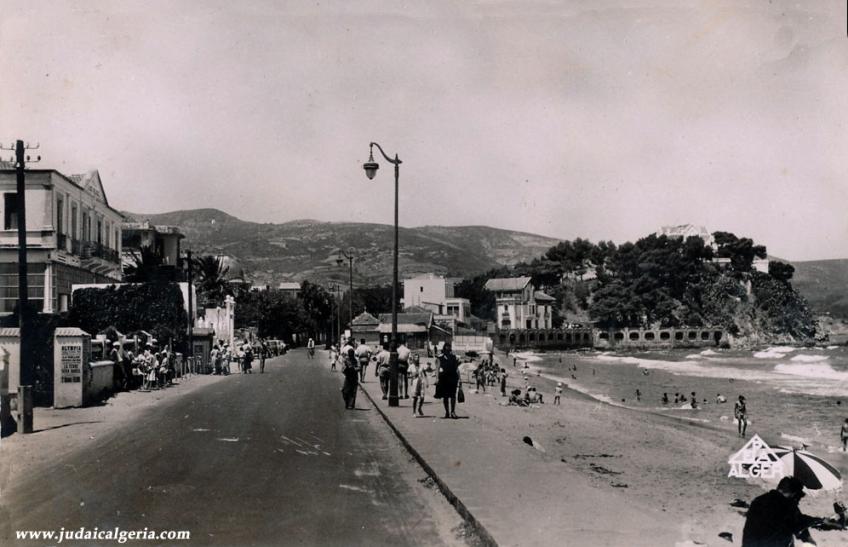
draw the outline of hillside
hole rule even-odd
[[[848,259],[794,262],[792,264],[796,269],[792,284],[808,301],[812,309],[818,313],[828,313],[836,317],[848,318]]]
[[[309,279],[314,281],[339,280],[347,283],[348,273],[347,260],[341,268],[336,263],[337,249],[352,249],[356,257],[354,264],[354,283],[360,285],[385,284],[391,282],[393,227],[388,225],[361,223],[333,223],[310,220],[297,220],[279,224],[244,221],[215,209],[199,209],[156,214],[124,213],[127,217],[140,221],[147,220],[154,224],[179,226],[187,236],[187,242],[196,254],[226,254],[237,258],[245,266],[253,283],[274,284],[280,281]],[[544,236],[480,226],[447,227],[443,226],[426,226],[414,228],[399,228],[400,247],[399,266],[401,279],[417,273],[435,273],[447,275],[468,276],[494,268],[536,258],[559,241]]]

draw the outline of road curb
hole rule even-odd
[[[359,389],[368,399],[406,449],[433,480],[450,504],[455,508],[462,518],[472,526],[484,545],[488,547],[498,547],[497,543],[493,537],[483,525],[438,475],[393,423],[384,411],[365,389],[360,384]]]

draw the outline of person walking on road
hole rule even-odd
[[[314,339],[310,337],[308,340],[307,345],[307,356],[310,360],[314,357],[315,349],[315,344]]]
[[[259,351],[260,365],[260,374],[264,374],[265,363],[268,352],[268,349],[264,341],[260,341]]]
[[[343,368],[342,372],[344,376],[344,381],[342,389],[342,395],[344,399],[346,409],[355,409],[355,403],[359,380],[358,362],[354,350],[350,349],[347,356],[343,360]]]
[[[409,367],[409,361],[411,352],[404,342],[397,348],[398,362],[398,392],[399,398],[409,399],[408,391],[409,379],[408,373]]]
[[[375,375],[378,376],[382,393],[382,399],[384,400],[388,398],[390,371],[390,353],[382,346],[375,357],[376,365]]]
[[[244,355],[243,358],[243,374],[252,374],[252,366],[253,354],[252,349],[249,343],[250,342],[246,342],[243,348]]]
[[[361,339],[359,344],[354,351],[357,359],[360,375],[360,382],[364,383],[368,364],[371,358],[372,350],[366,343],[365,338]]]
[[[438,358],[439,366],[435,397],[442,399],[445,411],[445,418],[457,418],[455,412],[457,391],[460,379],[457,358],[452,352],[452,347],[450,342],[445,342],[443,348],[442,353]]]

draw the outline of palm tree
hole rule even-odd
[[[156,279],[156,275],[159,269],[163,264],[163,258],[151,247],[141,247],[140,251],[133,251],[131,254],[132,263],[124,268],[124,281],[134,283],[141,283],[150,282]]]
[[[200,293],[199,300],[203,301],[205,305],[220,305],[223,301],[226,295],[230,293],[230,288],[226,275],[229,269],[220,258],[210,255],[206,255],[197,257],[193,259],[193,266],[197,280],[196,285]]]

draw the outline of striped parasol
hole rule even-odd
[[[835,467],[818,456],[805,450],[779,446],[772,446],[771,449],[783,465],[784,475],[797,477],[806,488],[813,490],[835,490],[842,487],[842,481],[841,474]]]

